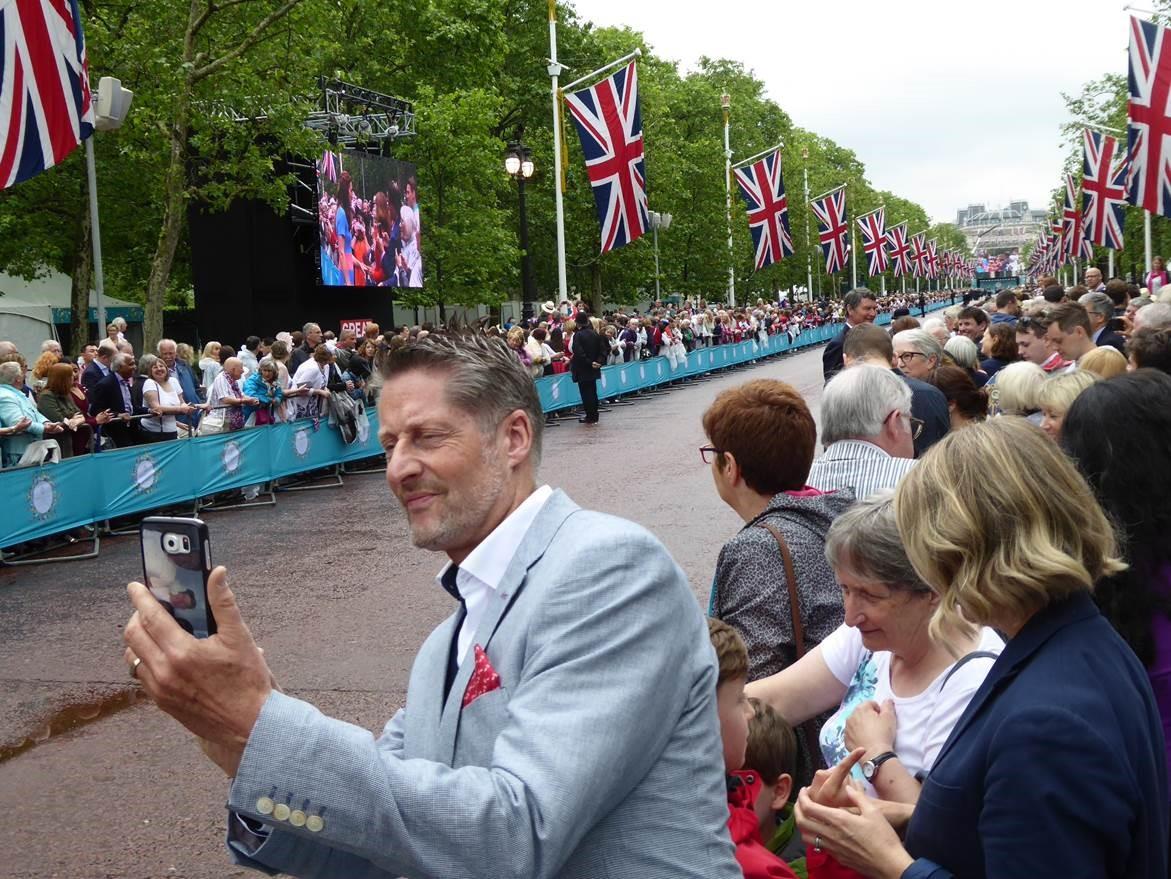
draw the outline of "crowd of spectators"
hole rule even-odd
[[[703,417],[708,444],[700,449],[719,495],[744,522],[718,555],[709,608],[711,637],[720,663],[718,702],[729,784],[729,827],[745,877],[1071,875],[1163,876],[1167,868],[1171,700],[1171,553],[1164,536],[1171,461],[1166,439],[1171,410],[1170,307],[1111,280],[1110,310],[1091,289],[1013,290],[923,319],[900,317],[890,332],[872,325],[875,297],[863,289],[846,296],[847,323],[824,365],[828,380],[821,397],[821,453],[809,408],[799,392],[783,382],[761,378],[722,392]],[[1087,822],[1069,807],[1079,788],[1061,755],[1093,754],[1096,792],[1108,791]],[[947,421],[925,450],[914,444],[925,432],[914,392],[923,383],[944,400]]]

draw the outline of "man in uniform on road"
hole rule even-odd
[[[567,879],[737,879],[740,875],[728,833],[722,750],[716,707],[717,669],[703,617],[683,574],[656,538],[634,523],[578,508],[563,492],[536,483],[543,417],[532,379],[500,339],[431,335],[386,355],[378,435],[387,455],[387,482],[404,509],[414,545],[448,555],[438,585],[451,595],[456,610],[425,641],[413,664],[406,702],[378,737],[280,692],[229,591],[224,568],[214,570],[207,588],[219,632],[201,641],[186,635],[140,583],[128,587],[136,610],[126,628],[126,662],[156,703],[201,739],[205,752],[230,776],[228,844],[235,861],[265,871],[317,877],[563,877]]]

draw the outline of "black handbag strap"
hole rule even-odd
[[[994,661],[998,658],[998,654],[988,651],[973,651],[963,656],[953,665],[944,678],[940,688],[941,692],[943,688],[945,688],[950,678],[966,664],[975,659],[984,658],[988,658]]]

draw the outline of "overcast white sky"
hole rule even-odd
[[[766,84],[768,94],[799,124],[854,150],[866,167],[870,184],[922,203],[934,221],[954,222],[956,210],[975,202],[997,207],[1023,197],[1037,208],[1060,183],[1062,155],[1059,126],[1068,119],[1060,92],[1078,93],[1083,84],[1108,72],[1126,72],[1127,20],[1123,0],[991,0],[959,3],[954,0],[848,0],[841,2],[818,0],[723,0],[701,3],[690,0],[572,0],[580,16],[599,25],[624,25],[643,32],[657,55],[678,61],[686,73],[702,55],[738,59]]]

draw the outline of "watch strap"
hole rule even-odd
[[[870,761],[866,761],[870,764],[871,771],[867,780],[872,783],[877,776],[882,765],[889,760],[893,759],[897,759],[897,754],[892,751],[887,751],[878,755]]]

